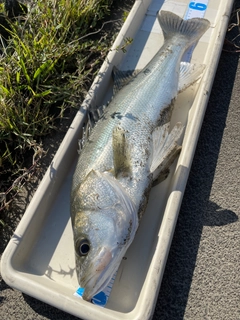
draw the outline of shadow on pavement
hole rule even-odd
[[[213,86],[204,120],[195,155],[189,177],[173,239],[161,286],[153,319],[170,320],[179,320],[184,319],[184,315],[187,303],[200,242],[203,226],[222,226],[227,224],[236,222],[238,218],[234,212],[219,207],[218,204],[214,203],[209,200],[211,190],[220,149],[231,97],[239,59],[239,54],[233,54],[222,52]]]
[[[25,294],[23,294],[23,297],[25,301],[35,312],[44,317],[46,317],[46,319],[53,320],[59,319],[70,320],[81,320],[81,319],[67,313],[56,308],[38,300],[29,296]]]

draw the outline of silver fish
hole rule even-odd
[[[162,180],[180,150],[177,142],[183,130],[182,125],[178,123],[169,134],[169,124],[173,108],[173,103],[179,91],[183,90],[199,78],[204,68],[203,66],[197,66],[181,61],[183,55],[189,47],[196,43],[202,35],[209,27],[209,20],[197,18],[185,21],[171,12],[161,11],[158,16],[159,23],[163,31],[165,41],[162,47],[142,71],[132,78],[120,71],[114,70],[116,86],[120,88],[93,129],[81,152],[73,178],[71,198],[71,215],[74,238],[77,276],[80,286],[84,288],[83,299],[89,300],[104,288],[118,268],[124,255],[134,238],[141,216],[145,209],[147,203],[149,192],[154,182]]]

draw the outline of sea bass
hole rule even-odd
[[[173,108],[173,103],[179,91],[183,90],[199,78],[204,68],[203,66],[197,66],[181,61],[183,55],[189,47],[196,43],[210,25],[208,20],[197,18],[185,21],[171,12],[161,11],[157,16],[164,35],[164,44],[143,70],[133,77],[125,77],[124,72],[115,70],[115,85],[118,89],[102,116],[96,124],[81,151],[73,178],[71,197],[71,215],[74,239],[77,277],[80,285],[84,290],[83,299],[89,300],[106,286],[118,268],[125,253],[132,242],[138,227],[140,218],[145,210],[150,190],[154,182],[162,180],[180,150],[178,142],[183,130],[182,125],[178,123],[169,134],[169,124]]]

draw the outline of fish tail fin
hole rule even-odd
[[[185,37],[188,47],[190,47],[193,43],[197,42],[209,27],[211,23],[207,19],[199,18],[194,18],[187,20],[183,20],[182,18],[171,12],[161,10],[158,16],[158,19],[164,35],[165,40],[169,39],[176,35],[181,35]]]

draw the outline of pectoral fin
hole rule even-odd
[[[178,140],[183,132],[183,127],[181,123],[177,123],[170,133],[168,133],[169,123],[164,125],[155,129],[153,133],[153,157],[151,165],[150,170],[153,174],[154,185],[155,185],[167,178],[169,173],[169,169],[171,165],[180,152],[182,147],[178,145]]]
[[[120,175],[125,176],[129,176],[131,173],[131,159],[130,148],[126,138],[126,131],[122,128],[120,126],[116,126],[113,130],[112,141],[113,141],[112,146],[113,144],[113,156],[114,174],[116,178]]]

